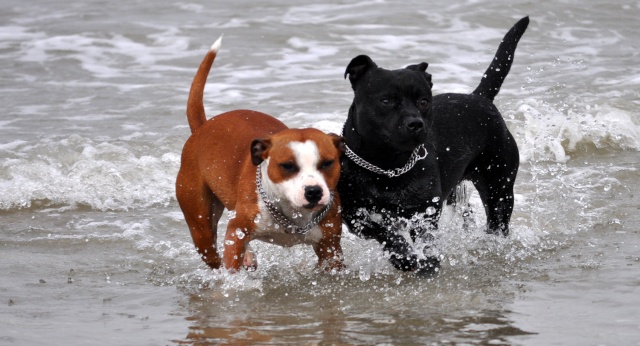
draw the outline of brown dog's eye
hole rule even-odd
[[[428,108],[429,106],[429,100],[425,98],[418,100],[418,106],[421,108]]]
[[[279,165],[284,171],[289,172],[297,172],[298,170],[298,166],[293,163],[282,163]]]
[[[332,167],[334,163],[334,160],[324,160],[326,161],[322,161],[319,165],[319,169],[321,170],[325,170],[328,169]]]

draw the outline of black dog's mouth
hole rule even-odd
[[[394,136],[391,134],[387,143],[390,147],[394,147],[399,150],[404,151],[412,151],[418,146],[426,142],[427,136],[426,130],[419,133],[408,133],[403,131]]]

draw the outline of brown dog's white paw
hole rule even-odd
[[[247,248],[245,251],[243,259],[243,267],[247,269],[249,271],[253,271],[257,270],[258,264],[257,258],[253,251],[247,246]]]

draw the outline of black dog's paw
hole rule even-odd
[[[417,256],[413,255],[403,255],[395,253],[392,253],[389,258],[390,263],[397,269],[403,271],[408,272],[417,270],[419,266]]]
[[[417,276],[422,277],[432,277],[436,276],[439,272],[440,268],[440,260],[436,257],[427,257],[426,259],[422,259],[418,261],[418,267],[415,272]]]
[[[389,259],[390,262],[396,269],[407,272],[413,272],[420,277],[433,277],[437,275],[440,269],[440,260],[436,257],[429,257],[422,259],[418,259],[418,257],[414,255],[410,255],[404,256],[396,254],[392,254]]]

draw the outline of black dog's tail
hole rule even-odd
[[[521,37],[524,33],[529,23],[529,17],[527,16],[518,21],[509,31],[504,37],[496,52],[493,60],[489,67],[486,71],[478,87],[473,92],[473,94],[480,95],[492,100],[499,92],[503,82],[510,70],[513,60],[515,51],[518,43]]]

